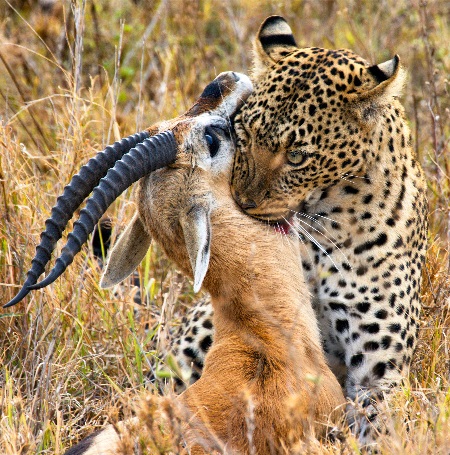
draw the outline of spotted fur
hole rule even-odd
[[[404,81],[404,74],[397,56],[381,65],[371,65],[351,51],[314,48],[299,49],[286,22],[277,15],[263,23],[256,42],[254,82],[255,90],[234,123],[238,140],[232,184],[235,199],[248,214],[279,226],[282,231],[294,225],[303,243],[302,252],[303,268],[312,294],[329,364],[344,386],[348,397],[368,406],[402,380],[408,371],[419,328],[421,271],[426,247],[427,215],[426,188],[423,172],[411,146],[411,137],[402,106],[398,100]],[[370,438],[374,410],[369,419],[355,424],[363,442]]]
[[[302,262],[321,330],[324,348],[330,365],[356,406],[349,409],[349,419],[362,444],[372,443],[377,432],[387,430],[377,418],[377,402],[406,377],[417,338],[421,306],[420,296],[421,274],[426,246],[427,218],[426,186],[422,169],[411,147],[411,137],[402,106],[399,101],[405,75],[397,56],[385,63],[373,66],[351,51],[314,48],[297,49],[291,29],[282,17],[274,16],[263,22],[256,41],[253,80],[255,89],[235,121],[238,144],[232,180],[234,198],[248,214],[271,223],[282,233],[294,227],[302,241]],[[181,331],[183,349],[176,353],[182,363],[189,363],[190,354],[201,353],[197,340],[185,334],[199,326],[197,321],[187,319]],[[212,309],[202,302],[202,310],[207,321],[212,321]],[[201,363],[198,358],[192,357],[190,363]],[[362,416],[354,409],[362,409]]]

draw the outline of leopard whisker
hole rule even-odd
[[[351,174],[345,173],[347,174],[343,174],[340,178],[344,180],[351,181],[349,178],[353,179],[357,178],[369,181],[370,183],[371,179],[369,177],[365,176],[359,176],[352,174]]]
[[[337,244],[337,243],[327,236],[322,232],[321,232],[305,221],[300,219],[297,216],[297,220],[301,223],[305,224],[316,232],[320,234],[327,240],[337,249],[344,259],[348,265],[352,268],[351,264],[347,257],[343,251]],[[325,228],[324,228],[327,233],[329,231]]]
[[[344,224],[339,221],[337,221],[332,218],[322,215],[316,213],[314,216],[309,216],[311,219],[319,224],[317,220],[314,219],[314,217],[319,217],[341,225]],[[306,214],[302,214],[303,216]],[[325,226],[324,229],[326,230]],[[327,232],[329,232],[328,229]]]
[[[309,219],[314,222],[326,229],[324,225],[317,220],[316,217],[322,218],[326,220],[331,221],[334,223],[338,224],[343,225],[341,222],[329,217],[329,216],[320,215],[320,213],[315,213],[311,215],[307,213],[303,212],[296,212],[294,209],[290,211],[296,215],[299,215]]]
[[[342,278],[344,278],[343,274],[342,274],[340,269],[334,261],[326,250],[317,239],[302,226],[301,225],[297,225],[298,229],[300,229],[303,234],[313,243],[326,255],[333,265],[338,271]],[[295,227],[291,222],[286,219],[283,220],[287,223],[296,231]],[[308,225],[310,227],[315,230],[315,229]],[[300,235],[299,238],[300,240]]]
[[[290,210],[292,211],[296,217],[301,216],[310,220],[316,223],[331,235],[331,233],[326,229],[325,225],[319,222],[316,217],[319,217],[340,224],[338,221],[334,220],[331,218],[327,217],[317,214],[312,215],[302,212],[298,212]]]
[[[304,236],[299,235],[297,231],[295,231],[295,227],[294,226],[294,230],[298,238],[302,245],[303,245],[306,247],[305,250],[308,256],[310,263],[312,264],[314,263],[312,253],[311,255],[310,249],[305,246],[307,245],[306,243],[303,237]]]
[[[336,242],[337,240],[333,235],[326,227],[326,226],[318,221],[316,217],[319,217],[328,220],[337,224],[343,224],[329,217],[328,217],[318,214],[310,215],[306,213],[302,212],[296,212],[291,210],[291,213],[292,211],[298,220],[299,215],[300,216],[306,218],[311,221],[317,223],[324,231],[328,233],[330,237],[325,236],[323,233],[317,230],[320,234],[322,234],[325,238],[331,242],[333,241]],[[309,225],[312,229],[312,226],[308,224],[308,227]]]
[[[321,235],[335,247],[340,253],[343,257],[347,264],[352,268],[352,267],[347,257],[340,247],[336,244],[337,239],[333,237],[332,233],[321,223],[318,222],[313,216],[306,214],[302,212],[297,212],[293,211],[295,216],[298,221],[305,224],[316,232]],[[310,224],[300,218],[300,216],[311,220],[315,222],[321,226],[325,232],[329,234],[329,236],[325,235],[325,233],[317,229]],[[334,221],[333,219],[319,215],[316,215],[329,220]]]
[[[327,216],[321,215],[317,213],[310,215],[306,213],[302,212],[298,212],[291,210],[294,214],[302,216],[309,219],[314,222],[315,222],[325,229],[331,236],[331,233],[326,229],[324,225],[317,220],[316,217],[322,218],[329,221],[333,222],[342,226],[351,226],[347,223],[343,223],[332,218]]]

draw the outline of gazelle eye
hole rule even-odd
[[[301,149],[296,149],[298,150],[294,150],[287,152],[287,158],[290,164],[297,166],[301,165],[302,164],[313,155],[311,154],[306,151]]]
[[[205,130],[205,139],[209,149],[210,156],[213,157],[217,154],[218,151],[220,146],[220,142],[219,139],[212,129],[211,127],[206,127]]]

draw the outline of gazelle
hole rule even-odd
[[[138,211],[112,250],[101,285],[107,287],[119,282],[134,270],[146,253],[153,237],[175,263],[194,279],[194,290],[199,291],[202,286],[211,294],[216,332],[213,345],[206,358],[203,376],[177,399],[193,416],[185,425],[185,437],[191,454],[210,454],[214,449],[224,453],[257,454],[281,453],[293,443],[313,434],[325,436],[330,415],[336,418],[344,402],[340,386],[325,362],[316,321],[302,273],[295,236],[284,235],[247,216],[238,208],[231,195],[229,183],[234,150],[231,120],[253,88],[247,76],[229,72],[220,74],[205,90],[194,106],[184,115],[148,128],[149,137],[119,159],[95,188],[53,270],[44,281],[27,289],[47,285],[63,272],[107,208],[126,188],[139,181],[136,200]],[[69,450],[68,455],[115,453],[120,436],[114,427],[110,426]],[[287,409],[295,409],[294,417]]]

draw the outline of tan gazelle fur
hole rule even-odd
[[[102,287],[112,285],[129,274],[144,256],[152,237],[160,244],[170,258],[186,273],[194,278],[194,289],[199,290],[201,286],[211,294],[216,331],[212,347],[206,358],[202,377],[177,399],[192,414],[192,420],[185,425],[187,444],[191,454],[209,454],[216,450],[223,453],[254,454],[281,453],[293,443],[310,435],[325,436],[330,416],[336,417],[344,401],[340,386],[326,364],[320,343],[317,325],[303,277],[295,238],[277,233],[271,228],[243,214],[231,197],[229,182],[234,150],[228,117],[233,114],[240,101],[225,107],[219,98],[219,106],[203,106],[202,99],[188,114],[155,127],[154,132],[172,130],[180,148],[176,163],[140,180],[137,196],[138,212],[112,251],[102,282]],[[110,427],[87,442],[88,450],[71,453],[97,454],[96,444],[104,444],[114,454],[118,434]],[[247,78],[241,75],[239,81],[249,92],[251,85]],[[240,98],[246,93],[237,86],[234,97]]]

